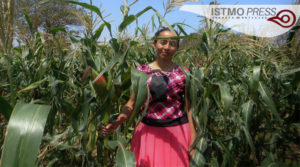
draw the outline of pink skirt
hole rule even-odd
[[[150,126],[140,122],[140,123],[135,130],[131,142],[131,151],[135,152],[136,162],[136,167],[189,167],[189,157],[187,151],[190,145],[190,128],[189,123],[174,126],[166,127],[162,127]]]

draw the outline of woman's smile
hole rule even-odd
[[[162,52],[162,54],[167,55],[170,53],[168,52]]]

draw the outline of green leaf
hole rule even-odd
[[[147,7],[143,9],[143,10],[136,14],[136,16],[137,18],[143,14],[147,11],[151,9],[154,10],[151,6],[147,6]]]
[[[92,40],[96,40],[94,41],[98,40],[98,39],[102,33],[102,32],[104,28],[105,24],[104,23],[99,26],[99,27],[96,31],[92,38],[94,39]]]
[[[211,45],[210,44],[209,36],[207,32],[203,32],[202,39],[203,42],[206,43],[207,46]]]
[[[124,18],[124,19],[120,25],[119,26],[119,32],[121,32],[130,24],[134,21],[140,16],[146,12],[147,11],[151,9],[154,9],[150,6],[147,7],[140,12],[135,15],[130,15]]]
[[[221,167],[222,165],[222,167],[229,166],[234,166],[235,162],[235,159],[233,158],[234,156],[232,152],[230,152],[230,151],[221,141],[217,140],[217,141],[212,142],[218,146],[218,147],[222,148],[222,150],[226,153],[224,154],[223,152],[223,159]]]
[[[140,43],[136,41],[130,41],[130,45],[131,47],[134,46],[138,45]]]
[[[76,1],[68,0],[61,0],[63,1],[74,4],[79,5],[94,12],[100,16],[102,17],[102,15],[99,9],[99,8],[96,7],[96,6],[85,3],[80,2]]]
[[[8,102],[1,96],[0,97],[0,109],[1,107],[0,113],[2,113],[7,120],[9,120],[12,110],[12,108]]]
[[[194,141],[197,142],[196,149],[191,161],[190,166],[191,167],[197,167],[204,166],[206,162],[206,161],[203,155],[205,151],[207,148],[207,139],[206,139],[202,137],[200,137],[199,140],[197,139],[195,139],[199,141]]]
[[[173,28],[166,20],[158,11],[152,8],[152,10],[154,10],[157,17],[160,18],[167,28],[169,28],[171,31],[171,33],[172,31],[175,35],[176,33]]]
[[[90,10],[96,13],[101,19],[104,23],[108,29],[111,37],[112,37],[111,26],[111,24],[104,20],[104,19],[101,12],[100,13],[100,9],[93,5],[92,5],[85,3],[75,1],[69,0],[60,0],[63,1],[74,4],[82,6],[82,7]]]
[[[134,153],[130,151],[126,150],[126,149],[123,144],[120,140],[115,140],[117,141],[108,141],[108,146],[112,148],[113,149],[117,147],[118,145],[118,148],[116,156],[116,166],[119,167],[135,167],[136,165],[136,161]]]
[[[177,25],[178,29],[179,27],[180,32],[182,32],[185,36],[189,36],[188,35],[182,27],[183,26]]]
[[[150,39],[152,40],[166,40],[164,39],[169,40],[177,40],[186,38],[187,36],[179,36],[167,37],[166,37],[155,36]],[[188,36],[188,37],[192,37],[190,36]]]
[[[155,30],[153,29],[157,27],[155,23],[155,15],[154,13],[151,17],[152,29],[153,32]]]
[[[45,82],[48,81],[48,77],[45,78],[39,81],[35,82],[31,84],[25,88],[19,91],[18,90],[18,94],[28,91],[32,89],[34,89],[38,87]]]
[[[127,6],[121,5],[120,7],[121,13],[122,11],[123,16],[127,16],[129,11],[129,8]]]
[[[149,76],[147,75],[143,72],[136,70],[138,69],[133,68],[131,69],[131,73],[132,91],[134,92],[135,96],[135,104],[133,112],[130,117],[127,126],[130,126],[137,113],[140,109],[144,103],[146,99],[147,95],[147,89],[146,87]]]
[[[202,104],[201,110],[198,117],[199,117],[199,124],[201,132],[202,133],[204,133],[205,129],[206,131],[207,122],[208,118],[207,117],[208,109],[209,111],[210,102],[209,98],[205,98],[203,101],[203,106]]]
[[[67,33],[66,29],[64,28],[53,28],[49,31],[54,35],[52,36],[55,36],[57,32],[63,32]]]
[[[135,20],[136,20],[136,16],[134,15],[128,15],[130,16],[126,17],[125,18],[121,24],[120,24],[119,28],[119,32],[121,32],[130,24]]]
[[[252,138],[248,130],[245,126],[242,126],[242,129],[245,135],[251,150],[252,154],[252,156],[253,156],[256,163],[257,163],[256,154],[255,149]]]
[[[25,17],[25,19],[28,25],[29,29],[32,35],[33,33],[32,23],[27,12],[25,11],[23,11],[23,13]]]
[[[251,128],[250,127],[250,125],[252,118],[252,114],[253,102],[249,100],[250,101],[248,101],[242,105],[242,109],[243,119],[245,121],[247,129]]]
[[[260,66],[257,66],[253,68],[253,74],[251,77],[250,75],[249,82],[250,91],[253,93],[257,90],[258,86],[258,84],[260,76],[261,70]]]
[[[219,86],[220,90],[221,97],[221,101],[223,105],[225,113],[232,105],[233,99],[233,97],[230,93],[230,89],[228,85],[229,84],[223,83],[218,83],[217,85]]]
[[[261,166],[264,167],[271,167],[274,162],[275,164],[276,159],[274,155],[270,152],[267,152],[267,154],[266,158],[262,161]]]
[[[200,152],[196,151],[193,156],[193,158],[190,162],[190,163],[189,167],[203,167],[205,165],[206,161],[204,156]]]
[[[52,167],[55,163],[56,162],[59,160],[56,156],[55,158],[50,161],[49,162],[46,167]]]
[[[271,94],[268,88],[260,81],[258,83],[258,90],[263,100],[266,104],[267,106],[275,116],[278,120],[281,120],[278,113],[276,109],[276,107]]]
[[[281,137],[282,138],[278,133],[274,133],[273,135],[272,133],[270,140],[269,139],[270,149],[269,147],[270,152],[273,152],[277,149],[278,145],[278,140],[279,142]]]
[[[105,107],[102,114],[101,114],[104,124],[108,124],[109,122],[110,116],[112,109],[112,104],[111,106],[112,100],[111,102],[112,98],[112,97],[115,91],[113,86],[112,89],[111,88],[107,97],[107,101],[104,107]]]
[[[88,128],[87,135],[90,137],[88,137],[89,139],[87,145],[87,151],[92,152],[96,146],[97,142],[97,138],[98,136],[95,123],[91,123]]]
[[[121,57],[119,56],[115,56],[105,68],[105,69],[102,70],[93,81],[92,84],[94,84],[104,73],[108,71],[118,63],[121,61]],[[107,84],[108,86],[111,84]]]
[[[283,73],[277,74],[276,74],[277,76],[286,77],[290,77],[290,75],[294,75],[294,78],[291,84],[295,86],[296,88],[298,84],[299,86],[300,80],[300,68],[298,67],[299,68],[295,68]]]
[[[218,162],[216,158],[211,158],[210,161],[210,166],[213,167],[219,167],[219,166]]]
[[[80,106],[80,112],[72,114],[72,116],[75,120],[73,121],[72,119],[72,124],[75,131],[79,130],[79,131],[83,132],[86,128],[88,124],[88,119],[90,110],[90,106],[87,100],[88,99],[84,99],[83,105],[82,103]],[[79,121],[75,118],[79,116],[74,117],[73,115],[76,115],[81,113],[82,114],[80,123],[79,128],[78,130],[78,123]]]
[[[111,40],[109,42],[116,53],[119,52],[120,48],[120,44],[119,44],[117,39],[113,38],[111,38]]]
[[[196,31],[198,31],[196,29],[191,26],[187,24],[181,23],[176,23],[172,24],[172,28],[173,27],[177,26],[179,28],[180,32],[182,32],[185,36],[189,36],[188,35],[185,30],[184,30],[182,26],[185,26],[190,28]]]
[[[35,164],[44,129],[48,114],[50,110],[50,106],[42,105],[17,103],[12,113],[11,117],[9,121],[7,132],[7,136],[5,138],[4,144],[4,148],[2,154],[2,158],[0,166],[5,167],[31,167],[36,166]]]

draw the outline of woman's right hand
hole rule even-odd
[[[133,111],[135,101],[134,98],[134,93],[131,93],[130,99],[129,100],[125,105],[122,110],[122,111],[116,120],[111,123],[107,124],[106,126],[102,125],[101,128],[102,128],[101,133],[102,131],[103,136],[105,136],[110,132],[114,130],[119,126],[129,117],[130,117]]]
[[[118,129],[116,128],[120,125],[118,121],[114,121],[114,122],[107,124],[106,126],[102,125],[102,132],[103,136],[105,136],[110,132],[116,129]]]

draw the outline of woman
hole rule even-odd
[[[185,77],[184,73],[180,67],[173,63],[172,59],[179,46],[179,40],[170,40],[170,37],[175,37],[178,35],[173,33],[170,29],[164,27],[154,34],[157,37],[167,38],[165,39],[153,40],[152,46],[156,51],[157,57],[155,61],[149,64],[144,64],[136,68],[150,76],[147,84],[151,93],[149,105],[146,114],[135,130],[131,142],[131,149],[135,154],[137,163],[137,167],[159,167],[164,166],[168,167],[183,166],[189,166],[189,159],[193,154],[194,150],[188,152],[188,148],[193,142],[196,136],[196,132],[193,124],[192,113],[190,109],[190,104],[187,97],[187,91],[185,85]],[[124,107],[121,113],[116,120],[105,127],[104,126],[102,131],[104,135],[111,131],[116,129],[120,125],[128,118],[129,118],[134,108],[135,98],[133,93]]]

